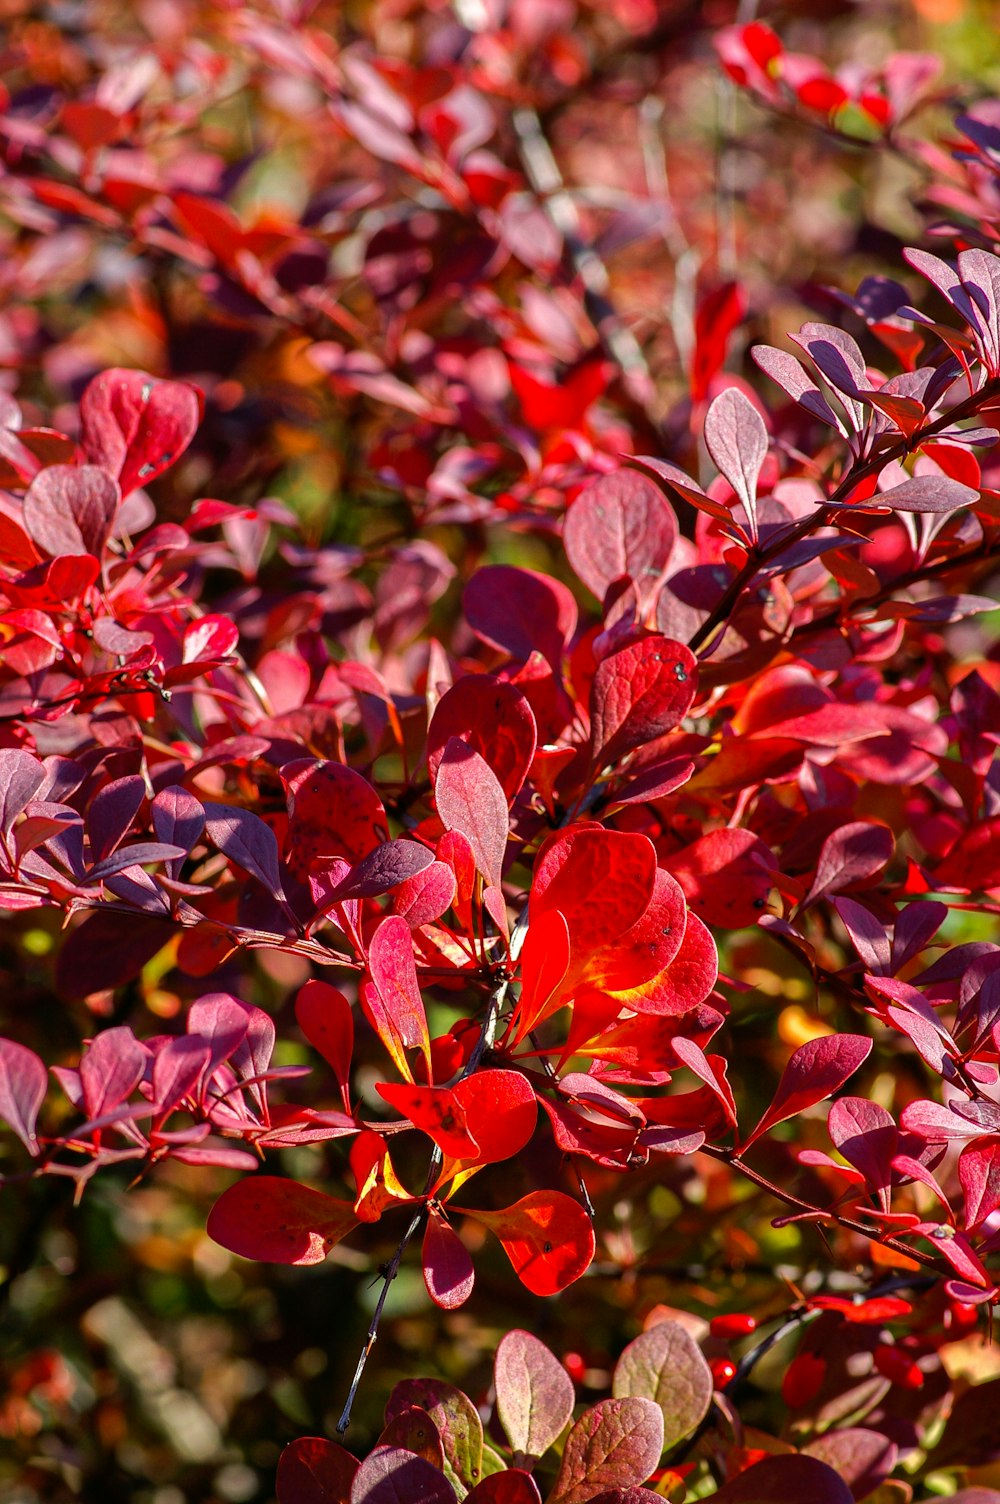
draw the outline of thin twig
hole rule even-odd
[[[951,1278],[952,1270],[939,1264],[934,1257],[908,1245],[892,1235],[883,1234],[860,1221],[830,1208],[817,1207],[772,1182],[752,1167],[736,1152],[721,1146],[705,1144],[698,1152],[720,1160],[744,1176],[759,1188],[796,1211],[836,1223],[840,1226],[922,1265],[941,1278]]]
[[[527,177],[551,222],[560,233],[572,266],[582,285],[584,306],[607,354],[620,368],[628,394],[640,405],[650,422],[657,426],[647,410],[654,393],[654,386],[645,355],[631,331],[622,321],[609,297],[610,278],[606,266],[594,247],[582,238],[576,205],[566,186],[536,110],[523,105],[514,111],[511,118],[518,141],[520,158]]]

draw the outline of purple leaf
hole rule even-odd
[[[788,352],[766,345],[755,345],[750,352],[756,364],[796,402],[814,416],[834,427],[842,436],[847,437],[847,429],[816,384],[808,375],[799,361]]]
[[[885,491],[875,493],[868,501],[856,504],[862,506],[870,504],[891,506],[895,510],[924,513],[947,513],[959,507],[972,505],[979,500],[980,492],[946,476],[921,475],[909,478],[900,484]]]
[[[11,1040],[0,1038],[0,1116],[24,1143],[32,1155],[38,1154],[35,1124],[47,1090],[47,1071],[41,1059],[31,1050]]]
[[[803,1455],[772,1456],[754,1464],[718,1489],[713,1496],[713,1504],[774,1504],[780,1500],[782,1504],[854,1504],[854,1497],[848,1485],[835,1470],[817,1459]]]
[[[537,650],[556,668],[560,665],[568,641],[576,629],[578,614],[576,603],[569,589],[560,582],[536,572],[507,565],[488,565],[476,570],[464,591],[463,606],[467,621],[476,635],[521,662],[526,662]]]
[[[0,751],[0,833],[5,841],[14,821],[41,788],[46,776],[45,769],[41,762],[29,753],[18,748],[5,748]]]
[[[651,1400],[659,1406],[664,1420],[664,1448],[669,1449],[694,1430],[708,1412],[714,1386],[708,1364],[690,1334],[679,1323],[667,1320],[657,1323],[632,1341],[624,1350],[615,1366],[612,1390],[615,1397],[636,1396]]]
[[[891,949],[890,938],[884,927],[871,911],[850,898],[838,897],[833,903],[867,972],[877,975],[891,972]]]
[[[117,482],[105,470],[92,465],[77,466],[58,464],[44,469],[32,482],[24,498],[23,515],[25,528],[35,543],[52,557],[87,554],[100,558],[111,531],[120,500]]]
[[[801,906],[805,907],[832,893],[837,893],[854,884],[872,877],[884,868],[892,856],[894,845],[892,833],[886,825],[860,821],[846,824],[833,831],[821,848],[813,883]]]
[[[279,901],[284,900],[279,870],[279,857],[276,839],[272,830],[262,819],[248,810],[206,802],[204,806],[206,819],[205,831],[212,843],[233,863],[254,877]],[[174,854],[184,855],[183,850]]]
[[[87,812],[86,825],[94,863],[100,863],[114,852],[129,829],[146,795],[145,781],[138,775],[130,775],[112,781],[101,788],[90,802]]]
[[[400,838],[383,843],[353,867],[348,875],[323,897],[326,903],[352,898],[371,898],[385,894],[403,882],[418,875],[431,865],[434,860],[433,853],[416,841]]]
[[[788,1061],[771,1104],[743,1146],[748,1147],[772,1127],[830,1096],[842,1086],[867,1058],[872,1048],[872,1041],[867,1037],[848,1034],[838,1034],[811,1040],[797,1049]]]
[[[205,812],[199,800],[180,785],[170,785],[161,790],[152,801],[150,809],[154,831],[158,840],[175,844],[189,854],[201,836],[205,826]],[[181,870],[182,858],[170,865],[171,875],[176,877]]]
[[[658,1405],[648,1398],[624,1397],[599,1401],[581,1416],[569,1433],[555,1485],[546,1504],[589,1504],[595,1494],[610,1488],[630,1487],[645,1482],[658,1464],[663,1448],[663,1415]]]
[[[120,848],[110,856],[87,871],[84,881],[89,884],[100,881],[129,867],[166,861],[185,856],[183,848],[171,844],[151,842],[141,842],[130,846]]]
[[[446,830],[456,830],[468,840],[478,870],[492,887],[500,885],[509,824],[508,800],[498,779],[484,759],[465,742],[451,736],[447,743],[438,768],[435,786],[435,797],[438,813]]]
[[[767,429],[758,411],[739,388],[731,387],[722,392],[711,404],[705,417],[704,432],[705,443],[716,466],[742,502],[749,521],[752,539],[755,543],[758,536],[756,502],[757,483],[768,449]]]
[[[890,1188],[892,1180],[892,1161],[897,1151],[899,1135],[894,1119],[884,1108],[865,1098],[846,1096],[832,1103],[827,1125],[831,1140],[845,1159],[864,1176],[867,1186],[879,1198],[884,1210],[888,1210]]]
[[[456,1504],[457,1494],[442,1472],[426,1459],[402,1448],[378,1447],[360,1464],[351,1487],[350,1504]]]
[[[572,1416],[575,1394],[573,1383],[563,1366],[539,1339],[522,1329],[506,1333],[497,1349],[494,1362],[497,1413],[514,1453],[523,1458],[540,1458],[556,1440]]]

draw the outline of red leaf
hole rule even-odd
[[[995,816],[974,826],[963,834],[938,866],[933,875],[934,886],[944,889],[958,889],[964,892],[988,891],[1000,885],[1000,816]]]
[[[439,860],[434,860],[420,872],[400,883],[394,894],[393,911],[405,919],[412,929],[417,929],[441,917],[453,903],[456,895],[456,881],[454,869],[448,864]]]
[[[276,1478],[276,1491],[279,1504],[350,1504],[351,1485],[359,1466],[358,1460],[342,1446],[323,1438],[300,1437],[284,1448],[279,1459]]]
[[[188,624],[184,632],[182,643],[182,662],[186,664],[204,660],[218,660],[227,658],[233,653],[238,641],[239,633],[235,623],[229,617],[206,615]]]
[[[480,1152],[478,1143],[468,1126],[465,1110],[452,1089],[444,1086],[430,1086],[405,1083],[377,1083],[376,1088],[381,1097],[412,1123],[414,1127],[430,1136],[446,1155],[455,1160],[477,1160]]]
[[[438,767],[435,785],[435,801],[439,815],[447,830],[456,830],[468,840],[478,869],[490,885],[499,886],[508,833],[508,805],[504,791],[488,763],[466,743],[452,736],[447,742]]]
[[[301,881],[307,881],[311,864],[319,858],[343,857],[352,863],[358,862],[388,837],[387,821],[381,800],[367,780],[354,770],[340,763],[309,760],[286,764],[280,772],[290,795],[287,862],[290,871]]]
[[[772,852],[752,831],[725,827],[707,833],[689,845],[665,858],[667,867],[679,883],[693,912],[706,922],[728,928],[739,928],[757,923],[772,887],[777,864]]]
[[[602,604],[612,583],[629,578],[635,585],[643,614],[655,597],[677,539],[677,521],[669,505],[653,482],[633,470],[623,469],[613,474],[596,478],[580,493],[566,514],[563,535],[565,549],[573,570]]]
[[[655,849],[646,837],[635,833],[610,830],[594,825],[580,825],[556,836],[541,849],[535,864],[529,902],[531,918],[557,908],[564,916],[575,944],[581,938],[588,952],[616,940],[644,914],[652,898],[657,870]],[[598,892],[601,896],[600,904],[594,901]]]
[[[427,756],[430,778],[435,781],[447,742],[453,737],[469,744],[488,764],[503,788],[509,807],[521,787],[533,760],[537,742],[535,717],[526,699],[514,685],[485,674],[464,676],[446,692],[436,706],[428,730]]]
[[[563,982],[568,972],[570,960],[570,935],[565,917],[557,908],[532,913],[520,958],[522,987],[518,1005],[517,1028],[512,1044],[519,1044],[544,1018],[561,1005]]]
[[[959,1160],[958,1169],[965,1200],[964,1226],[968,1229],[979,1227],[995,1210],[1000,1203],[1000,1143],[995,1141],[969,1145],[964,1149]]]
[[[35,544],[51,556],[68,555],[90,555],[100,558],[110,535],[120,500],[119,487],[105,470],[95,466],[53,465],[43,471],[35,478],[24,497],[23,512],[25,528]]]
[[[746,315],[748,299],[740,282],[728,281],[701,294],[698,298],[695,310],[695,338],[690,377],[691,399],[696,404],[702,402],[708,394],[711,382],[724,365],[731,335]]]
[[[424,1279],[428,1293],[436,1305],[443,1309],[452,1310],[461,1307],[473,1292],[474,1271],[471,1257],[458,1235],[443,1216],[432,1211],[428,1218],[422,1249],[422,1260]]]
[[[318,1051],[332,1068],[346,1106],[354,1041],[353,1013],[350,1004],[344,994],[329,984],[319,980],[310,980],[300,989],[295,1001],[295,1011],[297,1022],[311,1045]]]
[[[521,1469],[510,1468],[490,1475],[480,1481],[466,1497],[466,1504],[541,1504],[541,1495],[533,1478]]]
[[[651,635],[604,658],[597,667],[591,690],[591,727],[592,757],[595,767],[606,767],[639,746],[643,746],[678,726],[694,702],[698,661],[686,646],[659,635]]]
[[[401,1073],[413,1081],[404,1050],[417,1049],[422,1053],[428,1079],[431,1075],[430,1050],[426,1016],[418,982],[410,928],[401,916],[390,915],[379,924],[369,946],[368,963],[373,986],[363,991],[363,1001],[379,1036]]]
[[[529,1194],[510,1206],[493,1212],[456,1208],[489,1228],[498,1237],[515,1271],[528,1290],[537,1295],[555,1295],[581,1276],[590,1265],[596,1248],[593,1228],[583,1206],[559,1191],[538,1190]]]
[[[841,1034],[812,1039],[797,1049],[788,1061],[771,1105],[743,1146],[744,1150],[770,1128],[831,1095],[840,1088],[871,1053],[872,1041],[864,1036]]]
[[[464,1077],[453,1088],[454,1097],[464,1111],[467,1124],[479,1147],[474,1159],[477,1164],[498,1163],[520,1152],[532,1138],[537,1118],[537,1100],[528,1079],[517,1071],[492,1068]]]
[[[196,388],[183,382],[160,380],[144,372],[118,368],[105,371],[90,382],[80,402],[81,442],[89,461],[100,465],[118,479],[122,495],[147,484],[172,465],[187,448],[197,429],[201,415],[201,398]]]
[[[322,1262],[332,1248],[357,1225],[358,1219],[351,1203],[339,1201],[292,1180],[265,1175],[253,1175],[236,1182],[219,1197],[208,1216],[207,1229],[210,1236],[223,1247],[246,1258],[267,1262],[301,1265]]]

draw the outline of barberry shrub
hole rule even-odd
[[[281,1504],[478,1501],[637,1504],[643,1499],[905,1500],[991,1461],[996,1378],[955,1394],[947,1353],[986,1325],[1000,1293],[1000,946],[994,937],[1000,877],[1000,669],[989,627],[1000,546],[1000,224],[996,106],[967,109],[956,144],[905,135],[937,74],[933,59],[898,53],[865,74],[801,57],[758,22],[714,35],[722,71],[790,129],[822,127],[822,147],[922,163],[953,220],[882,273],[827,299],[827,318],[756,342],[740,375],[723,370],[751,294],[740,277],[704,277],[678,364],[687,395],[662,416],[653,356],[611,301],[605,266],[543,133],[553,97],[515,86],[534,38],[567,91],[583,61],[559,27],[512,15],[428,26],[419,64],[340,36],[334,20],[282,5],[281,23],[237,10],[210,42],[179,30],[156,57],[141,43],[103,75],[88,55],[48,92],[28,73],[5,106],[6,204],[24,240],[12,276],[26,307],[48,235],[82,235],[92,269],[123,248],[147,260],[161,306],[136,321],[186,335],[188,356],[147,369],[66,355],[80,398],[48,415],[31,389],[0,407],[0,900],[13,941],[61,926],[52,979],[79,1043],[53,1051],[16,1015],[0,1045],[0,1116],[11,1133],[2,1194],[9,1203],[44,1176],[86,1201],[92,1184],[202,1174],[216,1195],[206,1229],[221,1250],[270,1265],[320,1265],[341,1245],[379,1270],[379,1293],[338,1427],[343,1432],[398,1275],[413,1262],[441,1319],[478,1306],[477,1275],[542,1318],[584,1282],[635,1282],[684,1251],[671,1299],[633,1310],[629,1345],[596,1363],[514,1329],[497,1345],[492,1393],[478,1404],[442,1377],[407,1377],[391,1391],[383,1429],[364,1462],[326,1438],[293,1442],[277,1475]],[[208,147],[188,79],[230,95],[326,123],[296,211],[238,213],[225,147],[189,160],[176,141]],[[338,423],[343,526],[332,534],[275,461],[276,436],[327,414]],[[743,1299],[733,1273],[761,1253],[740,1220],[756,1199],[800,1261],[793,1274],[763,1266]],[[660,25],[656,6],[611,6],[625,50]],[[53,1384],[39,1363],[25,1367],[12,1427]],[[194,357],[197,298],[205,327],[239,349]],[[247,392],[255,360],[276,376],[263,414]],[[734,1279],[704,1285],[706,1252]],[[624,208],[604,238],[630,235]],[[374,159],[382,179],[347,175]]]

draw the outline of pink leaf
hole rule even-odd
[[[640,473],[625,469],[593,480],[573,502],[566,515],[563,535],[566,552],[573,570],[602,603],[611,583],[628,578],[635,583],[641,609],[645,609],[654,597],[678,536],[676,518],[657,487]]]
[[[743,504],[750,524],[751,536],[755,543],[757,538],[756,494],[758,480],[768,449],[768,436],[764,422],[756,408],[738,387],[729,387],[711,403],[705,418],[704,431],[705,443],[714,462]]]
[[[46,1094],[48,1076],[42,1060],[31,1050],[9,1039],[0,1038],[0,1116],[24,1143],[32,1155],[39,1153],[34,1125]]]
[[[572,1416],[575,1394],[573,1383],[562,1364],[537,1337],[523,1330],[512,1330],[504,1336],[496,1351],[494,1362],[497,1413],[513,1451],[524,1458],[540,1458],[557,1439]]]
[[[89,384],[80,402],[81,440],[88,459],[117,477],[123,496],[155,479],[184,452],[196,432],[201,414],[201,400],[197,389],[183,382],[160,380],[144,372],[119,368],[104,371]]]
[[[500,886],[508,832],[508,809],[506,796],[496,776],[485,761],[466,743],[455,738],[449,738],[439,764],[435,787],[435,799],[439,815],[447,830],[456,830],[468,839],[478,869],[490,885]]]
[[[474,1281],[474,1271],[471,1257],[458,1235],[441,1214],[432,1211],[428,1218],[422,1249],[422,1262],[425,1285],[431,1298],[438,1307],[448,1310],[456,1309],[463,1305],[472,1293]]]
[[[25,495],[23,513],[25,526],[33,541],[53,558],[62,555],[92,555],[100,559],[111,531],[120,500],[119,488],[112,477],[104,470],[95,466],[52,465],[38,474]]]

